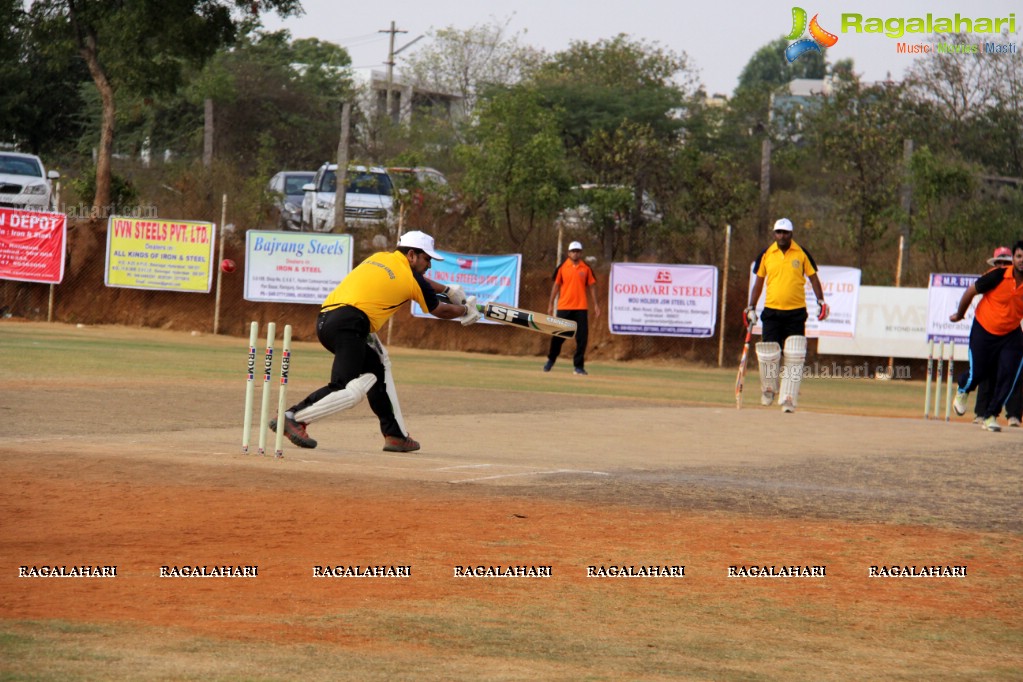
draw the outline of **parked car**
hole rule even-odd
[[[345,195],[345,222],[348,227],[391,226],[394,221],[394,188],[386,169],[379,167],[349,166],[347,174],[347,183]],[[328,163],[321,166],[312,182],[303,187],[302,228],[320,232],[331,232],[334,227],[334,208],[337,178],[337,165]]]
[[[0,153],[0,206],[11,208],[39,211],[51,211],[56,209],[51,181],[60,177],[56,170],[47,172],[40,158],[36,155],[5,151]]]
[[[302,222],[302,204],[304,196],[303,186],[314,181],[316,171],[280,171],[274,175],[268,183],[267,190],[272,199],[278,227],[283,230],[300,230]]]
[[[625,186],[615,185],[584,184],[572,188],[570,205],[559,213],[558,218],[562,225],[570,229],[585,228],[610,224],[621,225],[628,221],[635,201],[633,190]],[[641,215],[646,223],[660,223],[663,217],[656,204],[645,191],[642,196]]]
[[[420,224],[441,212],[450,213],[456,210],[456,197],[446,178],[441,172],[429,167],[388,167],[387,170],[397,191],[397,195],[406,223],[416,225]]]

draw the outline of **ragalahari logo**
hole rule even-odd
[[[815,14],[807,26],[807,12],[799,7],[792,7],[792,31],[784,38],[793,42],[785,49],[785,56],[790,64],[802,55],[810,51],[815,51],[823,55],[823,49],[835,45],[838,41],[838,37],[820,27],[818,20],[819,15]],[[810,37],[804,37],[808,29]]]

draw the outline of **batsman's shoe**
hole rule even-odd
[[[382,451],[393,452],[412,452],[420,449],[420,444],[410,437],[385,436],[385,444]]]
[[[588,373],[585,369],[580,367],[576,367],[574,370],[574,374],[577,375],[586,376],[589,374]]]
[[[796,408],[795,407],[793,399],[788,395],[781,403],[781,409],[783,413],[794,413]]]
[[[762,406],[768,406],[772,405],[775,399],[775,392],[769,389],[762,392],[761,397],[761,402]]]
[[[317,441],[310,437],[306,430],[306,424],[296,421],[285,412],[284,431],[284,435],[295,445],[299,447],[311,449],[317,447]],[[270,421],[270,429],[276,433],[277,429],[277,419]]]
[[[982,424],[984,420],[984,418],[979,415],[978,415],[974,417],[973,422],[975,424]]]
[[[543,368],[543,372],[550,372],[554,364],[554,362],[550,360],[549,360],[544,364]]]
[[[982,424],[982,428],[987,431],[994,432],[1001,432],[1001,427],[997,422],[997,418],[992,416],[993,417],[987,417]]]
[[[1021,425],[1021,420],[1016,417],[1010,417],[1008,420],[1008,427],[1014,427],[1019,428]]]
[[[957,415],[961,416],[966,413],[968,394],[962,391],[957,391],[953,404],[953,409]]]

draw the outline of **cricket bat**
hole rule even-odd
[[[485,318],[498,322],[527,329],[554,336],[565,338],[574,338],[578,324],[574,321],[552,316],[537,312],[496,303],[477,304],[476,306]]]
[[[735,389],[736,409],[742,409],[744,380],[747,363],[752,332],[752,326],[748,326],[746,331],[744,344],[739,366],[736,382]]]

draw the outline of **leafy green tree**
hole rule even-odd
[[[0,0],[0,81],[3,85],[3,95],[0,99],[0,140],[11,142],[33,153],[48,155],[60,154],[73,148],[84,124],[79,114],[83,104],[78,85],[89,78],[85,65],[70,51],[59,47],[48,33],[48,26],[35,11],[35,16],[24,11],[20,0]]]
[[[477,124],[472,128],[470,141],[460,146],[457,153],[466,169],[463,188],[467,195],[482,208],[484,219],[492,225],[503,224],[512,244],[520,249],[542,219],[552,217],[561,206],[561,198],[568,185],[568,177],[565,153],[558,131],[556,113],[544,106],[537,92],[524,87],[515,87],[494,94],[481,101]]]
[[[802,128],[809,143],[804,152],[812,156],[805,167],[819,166],[827,175],[832,193],[840,207],[848,228],[848,243],[857,253],[857,265],[862,268],[876,242],[883,237],[892,223],[899,217],[898,194],[902,176],[903,142],[909,131],[903,85],[893,83],[865,86],[857,79],[836,84],[833,95],[822,98],[818,106],[804,110]]]
[[[245,14],[274,11],[286,16],[300,8],[298,0],[130,0],[114,3],[97,0],[36,0],[32,12],[54,28],[54,36],[77,51],[87,67],[102,101],[102,116],[96,168],[96,193],[93,201],[95,209],[101,211],[110,201],[112,157],[116,122],[116,91],[124,86],[143,96],[171,92],[181,85],[185,65],[199,66],[221,46],[233,42]]]

